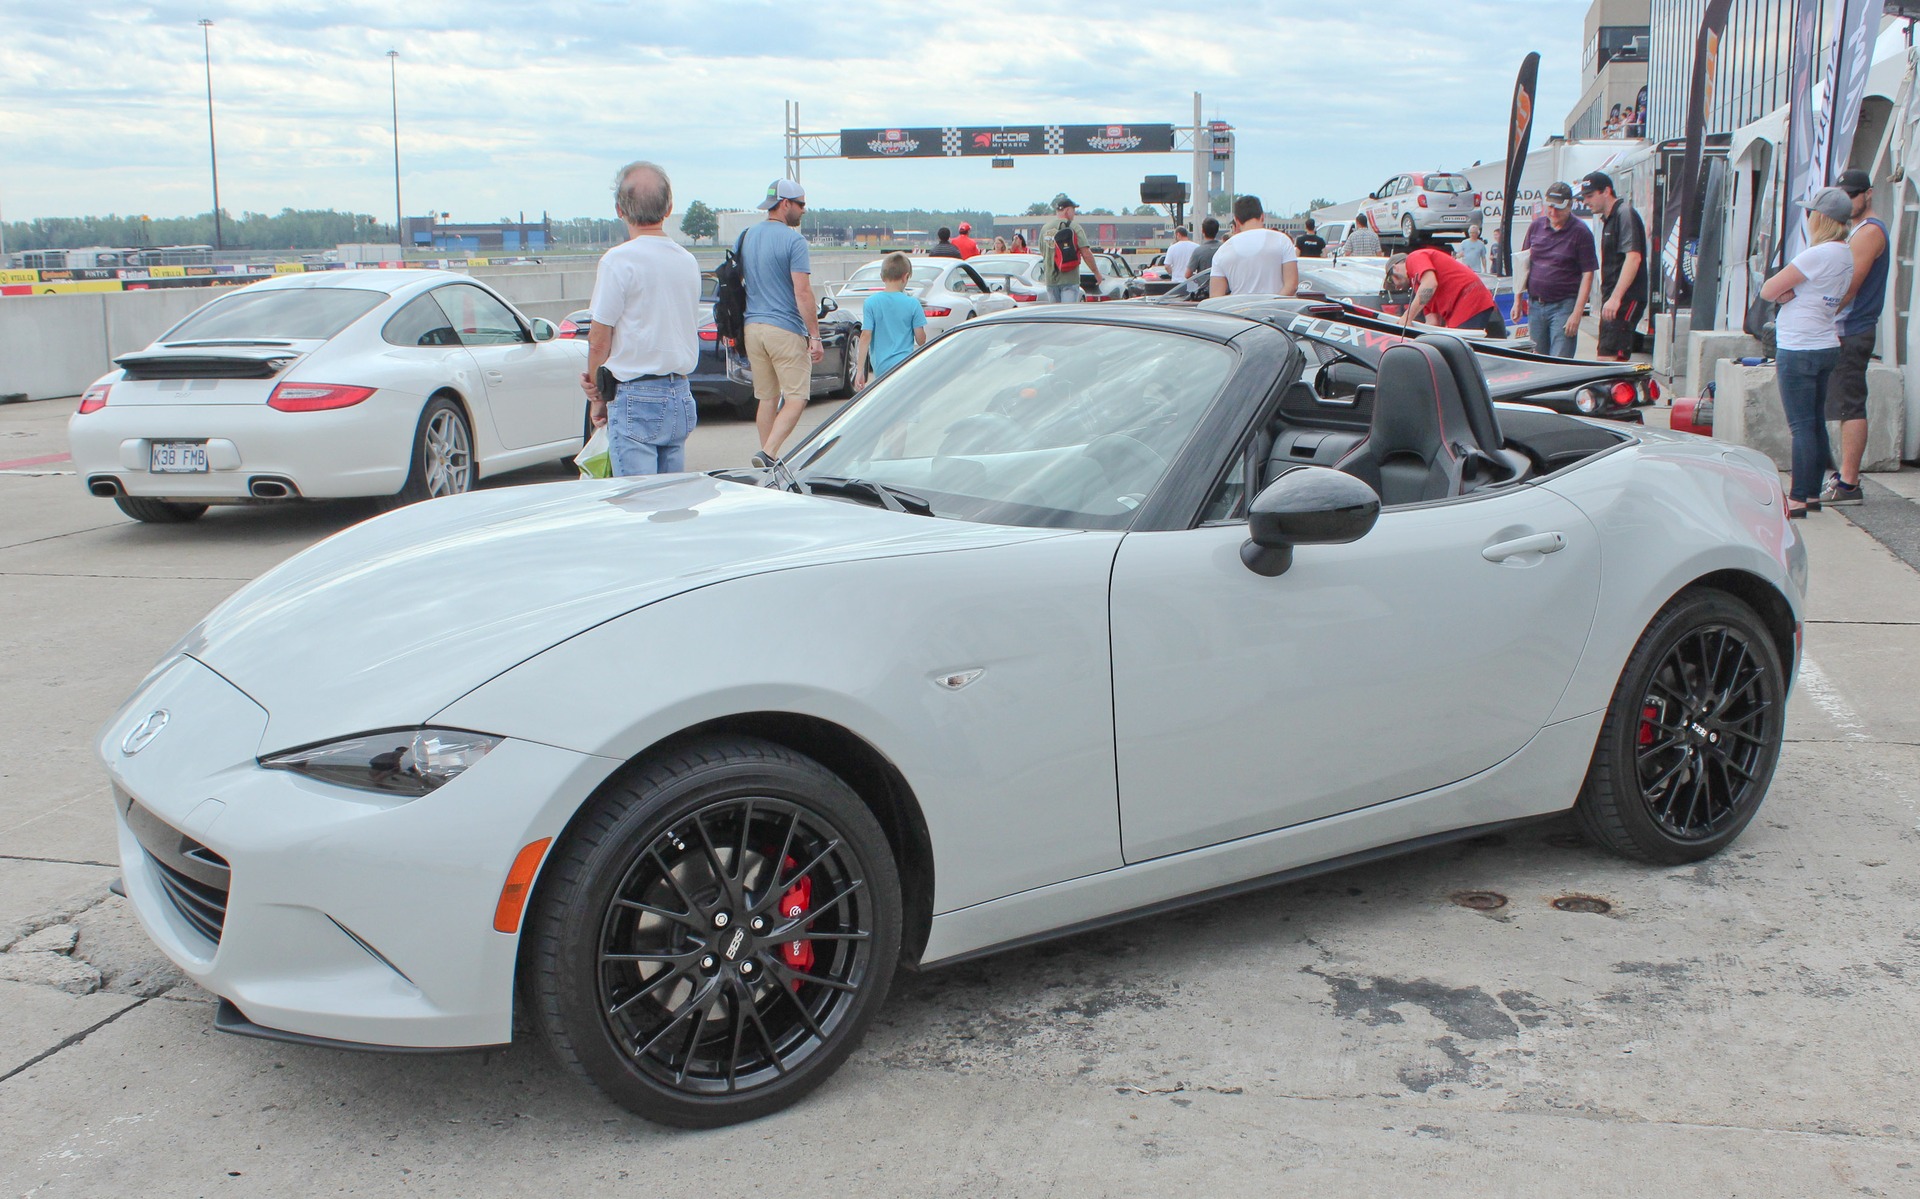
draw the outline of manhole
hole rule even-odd
[[[1506,906],[1508,900],[1504,895],[1490,891],[1468,891],[1451,895],[1451,901],[1457,905],[1477,911],[1492,911]]]
[[[1551,900],[1551,906],[1560,911],[1574,913],[1606,914],[1611,912],[1611,904],[1607,901],[1594,897],[1579,895],[1568,895]]]
[[[1563,849],[1578,849],[1586,847],[1587,842],[1583,835],[1577,832],[1568,832],[1548,836],[1544,842],[1551,847]]]

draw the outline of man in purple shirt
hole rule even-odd
[[[1530,256],[1517,284],[1516,316],[1525,315],[1530,304],[1529,331],[1536,353],[1571,359],[1575,355],[1578,332],[1599,264],[1591,231],[1571,214],[1572,190],[1566,182],[1555,182],[1546,190],[1546,213],[1532,221],[1521,246]]]

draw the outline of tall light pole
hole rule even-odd
[[[203,18],[197,22],[203,30],[203,45],[205,54],[206,82],[209,124],[209,140],[213,195],[213,215],[215,227],[215,250],[223,249],[223,243],[217,169],[217,146],[215,133],[210,56],[210,30],[215,22]]]
[[[403,224],[397,114],[397,50],[390,49],[387,53],[390,65],[390,85],[392,104],[396,218],[395,231],[396,242],[400,244],[403,258],[406,246],[403,237]]]

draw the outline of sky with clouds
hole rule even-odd
[[[457,220],[611,215],[610,176],[624,160],[650,157],[670,170],[678,201],[747,208],[783,169],[783,101],[798,100],[806,129],[947,124],[1186,123],[1199,90],[1208,116],[1237,127],[1237,190],[1262,195],[1271,211],[1291,212],[1316,196],[1349,200],[1396,171],[1460,166],[1502,156],[1512,78],[1528,49],[1542,53],[1536,140],[1559,131],[1578,95],[1585,0],[1370,0],[1365,5],[1281,0],[1192,8],[1114,0],[1101,4],[982,0],[961,7],[843,0],[839,4],[480,0],[430,6],[358,0],[139,2],[74,7],[0,2],[0,215],[9,220],[115,212],[175,216],[210,208],[202,17],[210,18],[222,204],[230,212],[333,207],[393,216],[393,170],[388,49],[397,49],[402,186],[408,214],[447,210]],[[1142,174],[1190,174],[1190,154],[1110,158],[1019,158],[1013,170],[992,170],[983,159],[803,163],[810,198],[820,207],[966,207],[1013,211],[1067,189],[1085,206],[1135,204]]]

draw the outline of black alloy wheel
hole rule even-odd
[[[858,1043],[890,988],[900,937],[899,883],[884,834],[859,797],[820,764],[769,742],[736,738],[701,743],[610,785],[552,853],[529,926],[523,973],[534,1014],[558,1055],[616,1102],[651,1120],[683,1127],[715,1127],[764,1116],[798,1100],[830,1075]]]
[[[1575,813],[1591,838],[1626,856],[1659,864],[1681,864],[1712,856],[1734,840],[1758,811],[1776,766],[1784,732],[1786,679],[1777,644],[1749,605],[1723,592],[1697,589],[1678,596],[1655,618],[1631,657],[1611,703]]]
[[[851,335],[844,340],[842,348],[842,364],[836,389],[830,393],[830,398],[848,398],[855,394],[854,382],[858,362],[859,348],[859,339],[857,335]]]

